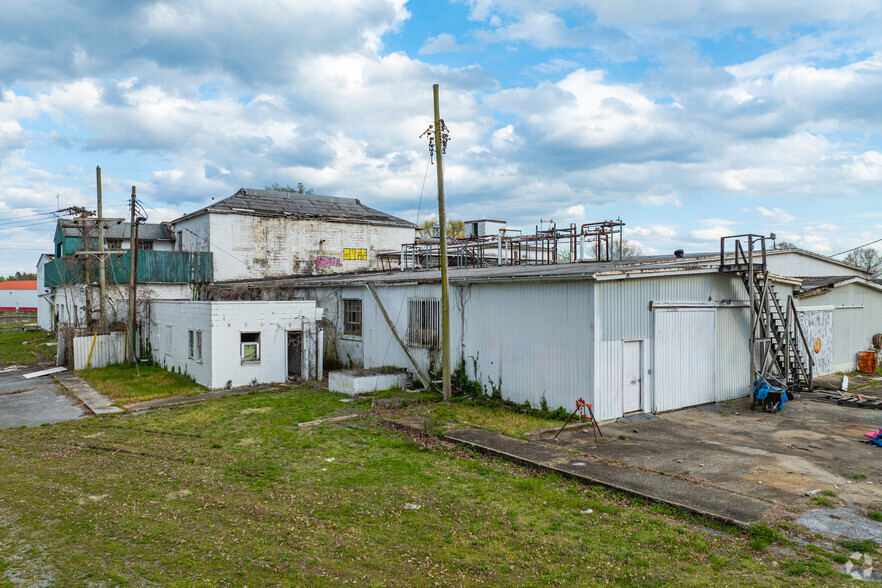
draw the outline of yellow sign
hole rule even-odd
[[[821,341],[819,338],[815,338],[813,346],[815,353],[819,353],[821,349],[822,343],[821,345]]]
[[[367,249],[348,248],[344,248],[343,255],[343,260],[356,260],[367,261]]]

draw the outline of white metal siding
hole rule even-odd
[[[73,338],[74,358],[74,370],[86,369],[87,365],[91,368],[97,368],[124,362],[125,346],[125,335],[121,332],[114,332],[105,335],[76,337]]]
[[[716,323],[715,327],[716,335],[716,401],[722,401],[746,396],[750,394],[751,379],[749,349],[749,308],[723,308],[716,309]]]
[[[502,396],[516,402],[528,401],[537,407],[544,396],[550,408],[574,408],[578,397],[593,403],[592,387],[593,337],[592,333],[593,283],[587,280],[577,282],[478,284],[451,287],[450,304],[453,365],[464,356],[469,376],[479,380],[489,394],[492,387],[501,385]],[[364,296],[364,367],[391,365],[411,368],[408,361],[371,296]],[[409,298],[440,298],[440,285],[376,286],[376,291],[402,339],[406,339]],[[440,350],[417,347],[408,347],[422,368],[440,367]]]
[[[655,387],[655,411],[666,411],[716,401],[715,386],[715,310],[695,310],[691,309],[665,310],[655,310],[655,359],[654,363]]]

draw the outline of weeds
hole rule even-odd
[[[875,541],[870,539],[862,540],[850,540],[846,539],[839,542],[839,545],[850,551],[862,553],[874,553],[877,549],[878,545]]]

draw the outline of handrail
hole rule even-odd
[[[804,347],[806,350],[806,355],[811,365],[815,364],[809,352],[809,347],[803,331],[801,327],[801,324],[796,313],[797,309],[791,297],[789,301],[792,310],[797,318],[795,322],[801,339]]]

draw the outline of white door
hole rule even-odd
[[[715,401],[715,309],[656,309],[654,313],[653,371],[654,375],[654,399],[655,411],[671,410]]]
[[[622,412],[625,413],[641,410],[642,368],[641,355],[641,341],[625,341],[623,352],[623,408]]]

